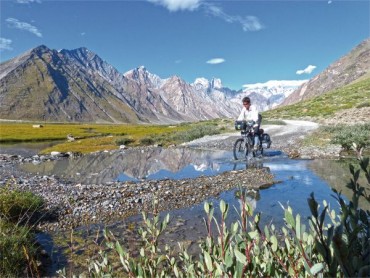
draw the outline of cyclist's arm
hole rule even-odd
[[[257,108],[255,107],[257,106],[253,106],[253,108],[251,110],[251,117],[253,121],[257,124],[258,124],[259,120],[259,113]]]
[[[240,114],[238,118],[237,117],[237,121],[241,121],[245,120],[245,112],[246,110],[243,106],[243,109],[242,109]]]

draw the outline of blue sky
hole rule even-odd
[[[274,1],[208,1],[202,0],[92,1],[0,0],[0,62],[5,61],[41,44],[53,49],[73,49],[85,46],[122,72],[144,65],[151,72],[165,79],[176,74],[190,83],[197,77],[220,78],[225,86],[234,89],[241,89],[243,85],[271,80],[294,80],[309,79],[318,74],[362,41],[370,36],[370,1],[340,1],[336,0],[316,1]]]

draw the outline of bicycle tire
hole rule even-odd
[[[233,149],[233,153],[235,160],[240,160],[245,159],[248,154],[248,148],[246,148],[244,141],[244,139],[240,138],[235,141]]]
[[[254,145],[254,138],[250,135],[248,135],[247,139],[248,141],[246,153],[246,158],[248,158],[248,155],[251,154],[252,154],[252,157],[256,157],[257,153],[254,149],[253,147]]]

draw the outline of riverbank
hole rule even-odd
[[[0,155],[0,164],[1,184],[24,190],[28,190],[43,197],[46,201],[49,219],[41,224],[40,228],[47,230],[69,229],[83,224],[94,223],[105,223],[140,213],[142,211],[151,211],[154,198],[159,201],[159,210],[164,211],[191,206],[212,197],[216,197],[224,191],[240,186],[250,189],[257,189],[274,184],[274,178],[267,169],[249,169],[225,172],[219,175],[175,180],[142,180],[138,182],[127,182],[87,183],[75,182],[52,175],[36,175],[21,171],[16,165],[24,163],[41,163],[52,160],[69,159],[61,155],[47,155],[28,157],[23,157],[19,155]],[[299,142],[306,136],[318,128],[318,124],[304,121],[287,121],[285,125],[269,125],[263,127],[271,136],[273,142],[272,148],[287,153],[290,157],[313,158],[339,158],[341,150],[340,146],[330,145],[324,149],[316,147],[302,147]],[[226,134],[208,136],[186,143],[181,147],[196,148],[204,148],[231,151],[234,142],[239,135],[239,131]],[[142,153],[148,153],[157,147],[138,147]]]
[[[51,217],[40,223],[40,229],[47,230],[69,229],[83,224],[94,223],[106,223],[145,211],[149,212],[152,210],[153,200],[157,199],[159,204],[158,209],[164,211],[192,206],[212,197],[217,197],[220,193],[239,186],[249,189],[258,189],[268,187],[274,183],[274,176],[266,169],[250,169],[235,171],[228,171],[216,176],[201,176],[197,178],[176,180],[145,180],[138,182],[111,182],[99,184],[85,184],[62,180],[55,176],[47,176],[33,175],[21,171],[16,167],[16,163],[23,163],[27,158],[14,156],[0,155],[0,162],[1,184],[24,190],[28,190],[44,198],[46,202],[47,215]]]
[[[308,121],[292,120],[285,120],[286,125],[265,125],[261,126],[264,130],[264,131],[270,135],[272,142],[271,148],[275,150],[279,150],[287,154],[290,158],[313,159],[336,159],[340,158],[342,150],[343,150],[341,146],[336,144],[327,144],[323,146],[319,146],[314,144],[310,145],[304,145],[303,140],[318,129],[320,125],[317,123]],[[234,132],[218,135],[206,136],[181,145],[196,148],[227,150],[231,151],[235,141],[240,135],[239,130]]]

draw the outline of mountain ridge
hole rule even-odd
[[[295,90],[291,95],[286,98],[280,106],[284,106],[292,104],[319,96],[325,93],[344,86],[351,83],[368,74],[370,74],[370,38],[363,41],[355,47],[348,53],[330,65],[322,72],[315,76],[306,83],[305,83]]]
[[[177,123],[187,121],[196,121],[217,118],[236,118],[241,110],[241,99],[248,95],[261,112],[275,107],[289,99],[300,89],[295,90],[300,84],[302,89],[311,86],[317,77],[310,80],[296,80],[282,81],[271,80],[265,83],[248,84],[241,90],[232,90],[223,86],[221,79],[215,78],[208,80],[202,77],[196,78],[193,83],[188,83],[180,77],[175,75],[164,79],[150,72],[143,66],[137,67],[122,74],[114,67],[96,54],[85,47],[81,47],[73,50],[62,49],[58,51],[50,49],[46,45],[41,45],[22,54],[10,60],[0,64],[0,118],[12,120],[25,120],[65,122],[131,123]],[[359,51],[358,47],[349,53],[352,60],[360,64],[360,69],[365,68],[356,78],[366,76],[366,67],[369,55],[367,51]],[[362,52],[366,59],[365,63],[356,61]],[[356,79],[347,78],[347,82],[352,82]],[[327,69],[335,68],[336,62]],[[367,47],[368,39],[363,45]],[[350,53],[360,53],[356,55]]]

